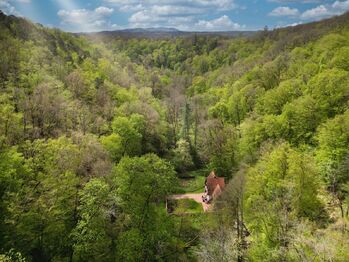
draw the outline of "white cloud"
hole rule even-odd
[[[201,20],[197,22],[194,26],[194,30],[203,31],[229,31],[240,30],[244,28],[244,27],[237,23],[234,23],[228,16],[224,15],[216,19],[210,20]]]
[[[104,30],[114,27],[111,23],[107,18],[115,11],[111,8],[101,6],[93,10],[81,9],[69,10],[61,10],[57,13],[61,20],[62,26],[69,26],[69,31],[93,31]]]
[[[145,7],[141,4],[131,5],[125,4],[127,5],[123,5],[119,7],[119,11],[124,12],[135,12],[145,9]]]
[[[335,10],[342,11],[348,11],[349,9],[349,1],[345,1],[343,2],[339,1],[335,1],[332,5],[332,6]]]
[[[283,25],[277,26],[281,28],[284,27],[292,27],[297,26],[302,24],[302,22],[294,22],[294,23]]]
[[[297,26],[302,24],[302,22],[294,22],[296,23],[289,24],[285,26],[291,26],[292,27]]]
[[[329,10],[323,5],[321,5],[311,9],[310,9],[301,14],[301,19],[309,20],[310,19],[318,19],[326,17],[331,15]]]
[[[132,23],[140,24],[143,23],[147,24],[150,23],[160,22],[165,19],[161,19],[161,17],[157,16],[153,16],[151,12],[147,10],[143,10],[133,14],[128,20],[131,24]]]
[[[283,16],[294,17],[299,15],[299,10],[295,8],[285,7],[277,7],[269,13],[269,16],[277,16],[275,17]]]
[[[182,6],[160,5],[156,5],[150,8],[151,13],[160,16],[178,16],[195,14],[199,14],[203,13],[203,10],[198,8],[188,7]]]
[[[229,10],[233,9],[237,7],[237,5],[234,0],[103,0],[109,4],[113,4],[122,8],[124,6],[134,6],[141,5],[148,8],[154,5],[161,5],[182,6],[189,6],[199,8],[211,7],[217,10]]]
[[[150,13],[147,11],[141,11],[136,13],[129,18],[129,27],[134,28],[160,27],[173,27],[177,28],[181,30],[190,30],[188,29],[188,25],[192,25],[195,21],[194,16],[155,16]]]
[[[95,13],[102,16],[107,16],[112,14],[114,10],[113,8],[103,7],[105,6],[101,6],[95,9]]]
[[[238,7],[234,0],[105,0],[103,1],[113,6],[122,12],[141,12],[153,15],[162,16],[182,16],[196,14],[209,13],[207,12],[215,13],[235,9]]]
[[[131,16],[129,20],[130,24],[130,27],[165,27],[174,27],[181,30],[190,31],[228,31],[241,30],[246,27],[234,22],[226,15],[224,15],[216,19],[210,20],[197,20],[195,15],[182,16],[178,16],[154,15],[155,14],[146,10],[138,12]],[[176,10],[169,13],[175,13],[176,15]]]
[[[306,10],[301,14],[298,9],[294,8],[284,7],[278,7],[268,14],[271,16],[281,17],[282,16],[301,19],[305,21],[318,20],[330,17],[335,15],[339,15],[349,10],[349,0],[343,1],[338,1],[338,0],[330,4],[322,4],[310,9]],[[272,0],[275,2],[287,2],[287,0]],[[311,2],[309,1],[301,1],[304,2]]]
[[[336,15],[339,15],[345,12],[349,11],[349,0],[345,0],[347,1],[336,1],[332,4],[326,5],[320,5],[314,8],[307,10],[301,14],[300,18],[304,20],[317,20],[329,17]]]
[[[235,2],[235,0],[104,0],[122,12],[128,12],[132,13],[128,19],[130,27],[175,27],[182,30],[193,30],[193,25],[199,22],[200,18],[208,14],[213,15],[218,15],[225,11],[235,9],[238,7]]]
[[[141,23],[164,22],[170,22],[177,18],[181,18],[198,14],[202,14],[203,10],[190,7],[179,6],[163,5],[164,6],[159,5],[155,5],[147,9],[139,11],[133,14],[129,19],[129,23]]]
[[[313,3],[319,3],[324,1],[322,0],[268,0],[269,2],[284,3],[300,3],[304,4]]]
[[[9,0],[0,0],[0,10],[1,10],[7,15],[13,15],[20,16],[20,14],[16,9],[10,2]]]

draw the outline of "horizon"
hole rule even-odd
[[[194,261],[286,261],[349,261],[349,193],[349,10],[349,0],[322,1],[318,0],[252,0],[243,7],[241,0],[135,0],[32,0],[0,0],[0,29],[0,262],[37,262]],[[253,16],[256,3],[264,6]],[[126,14],[126,8],[136,8]]]
[[[48,28],[61,30],[61,31],[74,34],[95,34],[106,32],[130,32],[139,30],[140,31],[150,31],[147,33],[160,33],[161,31],[166,32],[193,33],[205,34],[209,34],[240,33],[256,33],[265,30],[267,27],[267,30],[273,30],[307,24],[316,22],[320,22],[324,20],[329,19],[349,13],[349,11],[345,11],[344,13],[322,18],[318,20],[310,21],[303,23],[291,24],[284,26],[270,28],[267,26],[262,27],[264,28],[245,30],[219,30],[211,31],[209,30],[205,31],[195,30],[197,31],[183,30],[175,27],[165,26],[143,27],[130,27],[114,29],[107,29],[103,30],[103,29],[96,31],[70,31],[63,28],[57,27],[50,25],[46,25],[36,21],[34,21],[27,17],[17,14],[18,15],[12,14],[8,14],[1,9],[0,8],[0,13],[1,13],[7,16],[12,16],[25,19],[32,23],[40,25]],[[18,0],[21,1],[27,1],[25,0]]]
[[[58,28],[67,32],[80,33],[136,29],[159,28],[173,28],[185,32],[212,32],[253,31],[261,30],[266,26],[271,29],[296,25],[320,20],[345,13],[349,10],[349,0],[342,1],[336,0],[255,0],[251,1],[233,0],[193,0],[189,1],[177,0],[161,0],[156,2],[152,0],[92,0],[88,2],[80,0],[71,1],[65,0],[52,0],[48,1],[36,0],[0,0],[0,9],[7,15],[12,15],[24,17],[32,21],[48,27]]]

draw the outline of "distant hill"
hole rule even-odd
[[[90,33],[80,33],[77,35],[83,35],[92,38],[98,38],[107,41],[111,38],[120,38],[124,39],[133,38],[149,38],[156,39],[182,37],[190,37],[194,35],[201,36],[215,36],[229,38],[244,36],[259,36],[263,34],[269,38],[276,40],[286,41],[290,39],[289,35],[292,38],[302,38],[302,40],[298,39],[299,41],[304,43],[316,39],[330,31],[337,30],[349,24],[349,12],[345,13],[345,14],[318,21],[302,24],[295,26],[291,26],[265,31],[205,31],[182,31],[175,28],[165,28],[161,27],[157,28],[138,28],[110,31],[106,31]]]
[[[19,17],[5,15],[0,12],[0,261],[300,261],[349,261],[349,109],[349,14],[298,26],[255,32],[183,32],[173,28],[140,28],[90,34],[74,34],[41,25]],[[213,170],[226,186],[209,216],[202,214],[195,203],[174,203],[175,215],[165,212],[166,199],[174,193],[197,193],[197,189],[204,187],[203,179],[208,170]],[[244,34],[250,37],[231,37]],[[195,179],[182,179],[184,175]]]
[[[181,31],[175,28],[160,27],[156,27],[154,28],[132,28],[128,29],[118,30],[116,31],[122,32],[126,32],[143,33],[161,33],[159,32],[168,33],[172,33],[179,32]]]
[[[161,38],[184,37],[189,37],[194,35],[205,36],[217,36],[226,37],[249,36],[254,35],[257,31],[227,31],[205,32],[199,31],[201,32],[192,31],[194,32],[185,31],[181,31],[175,28],[135,28],[133,29],[127,29],[111,31],[105,31],[94,33],[82,33],[79,35],[85,35],[94,37],[113,38]]]

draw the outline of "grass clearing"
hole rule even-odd
[[[178,199],[180,200],[176,200],[175,203],[174,214],[190,214],[203,213],[203,209],[201,204],[198,203],[192,199]]]
[[[196,176],[198,177],[182,179],[181,178],[180,183],[181,187],[183,191],[183,193],[199,193],[204,191],[204,189],[205,177],[201,176]]]
[[[197,170],[195,171],[189,172],[180,178],[180,186],[176,191],[176,193],[180,194],[189,193],[203,193],[204,191],[204,185],[207,172],[206,170]]]

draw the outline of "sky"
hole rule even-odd
[[[349,11],[349,0],[70,0],[0,0],[0,10],[7,14],[22,16],[46,26],[59,28],[71,32],[88,32],[108,30],[116,30],[130,28],[169,27],[187,31],[233,31],[258,30],[267,26],[271,28],[283,27],[318,20],[336,15]]]

